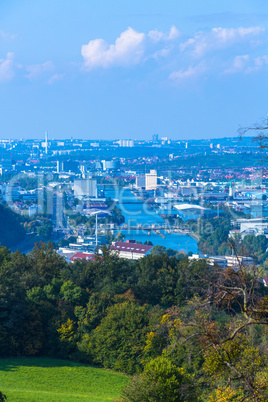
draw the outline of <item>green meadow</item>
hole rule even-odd
[[[6,359],[0,359],[0,390],[7,395],[7,401],[28,401],[26,402],[43,401],[112,401],[119,396],[123,386],[127,384],[128,380],[127,376],[111,371],[69,361],[47,358],[8,358]]]

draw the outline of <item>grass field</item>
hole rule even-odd
[[[0,390],[5,393],[9,401],[41,402],[46,401],[100,401],[112,401],[120,395],[121,388],[128,382],[128,378],[124,375],[111,371],[77,363],[63,360],[44,358],[10,358],[6,359],[0,359]]]

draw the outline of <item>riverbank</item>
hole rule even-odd
[[[116,205],[120,208],[124,216],[126,225],[136,229],[119,229],[125,236],[125,240],[134,240],[143,242],[150,241],[155,245],[159,245],[179,251],[198,253],[198,248],[197,243],[198,239],[196,235],[189,232],[177,232],[177,229],[171,231],[167,225],[167,229],[158,229],[167,222],[145,203],[141,202],[130,189],[123,188],[121,189],[109,189],[105,190],[105,196],[120,200],[119,204]],[[156,231],[151,229],[150,231],[141,228],[145,226],[156,227]]]

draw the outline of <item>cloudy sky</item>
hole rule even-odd
[[[63,138],[114,139],[121,138],[150,139],[154,133],[174,139],[227,137],[236,136],[238,128],[260,122],[268,115],[268,0],[202,0],[112,0],[22,0],[0,1],[0,138],[40,138],[44,136],[44,130],[48,130],[50,138]]]

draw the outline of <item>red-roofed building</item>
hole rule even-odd
[[[126,242],[114,242],[111,247],[111,250],[114,250],[119,252],[119,257],[133,260],[137,260],[149,254],[150,254],[151,250],[153,247],[148,245],[138,244],[131,240],[127,240]]]
[[[94,262],[95,260],[95,256],[96,258],[95,254],[89,253],[85,253],[77,252],[77,253],[73,255],[70,259],[73,263],[76,260],[81,259],[85,259],[85,260]]]

